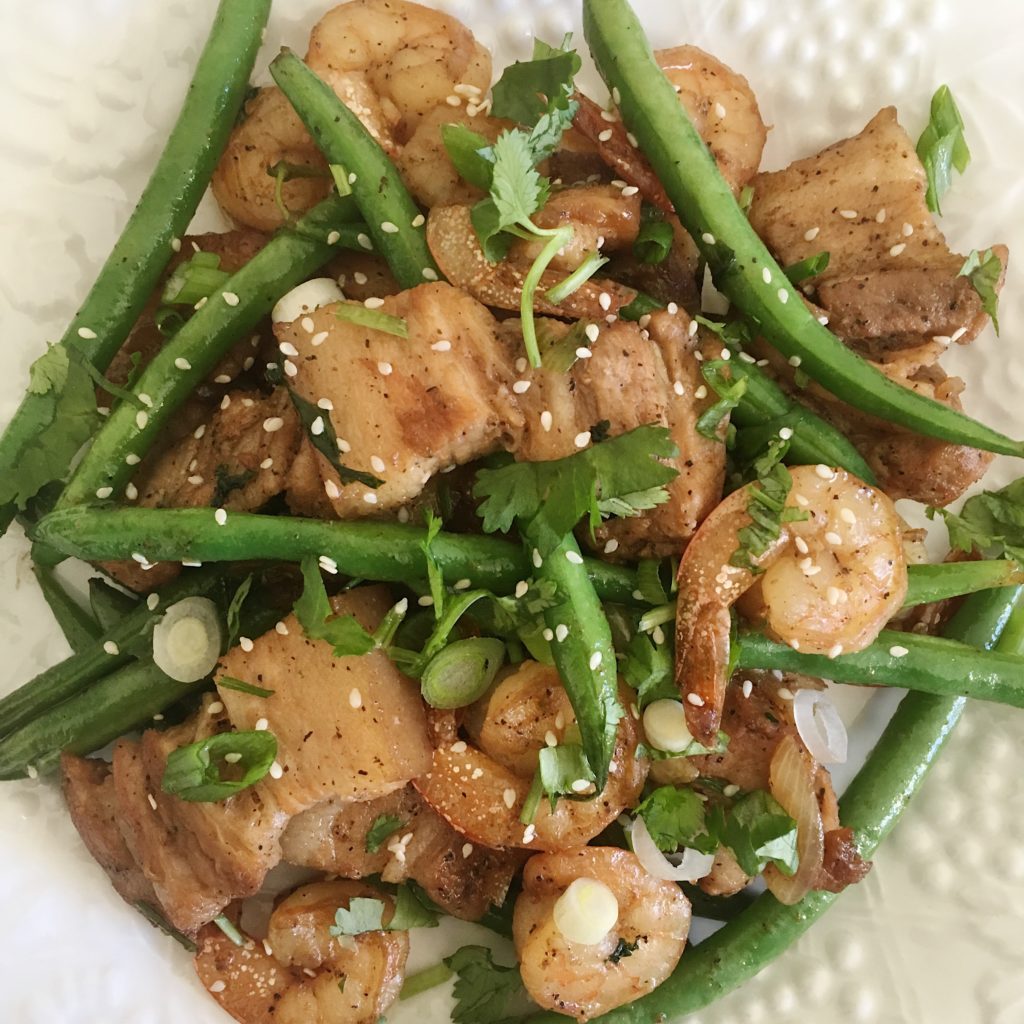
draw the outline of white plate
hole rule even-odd
[[[1024,715],[991,707],[972,706],[925,790],[876,860],[875,870],[795,947],[749,985],[689,1020],[706,1024],[816,1021],[822,1024],[1020,1024],[1024,1019],[1024,789],[1019,785]],[[5,243],[0,258],[4,345],[9,361],[0,383],[0,422],[6,422],[21,394],[29,363],[61,332],[124,222],[171,124],[214,7],[212,0],[37,0],[30,4],[5,1],[0,36],[0,82],[5,142],[0,158],[0,219]],[[942,82],[950,83],[963,111],[975,161],[947,199],[943,228],[961,253],[999,240],[1024,253],[1024,106],[1024,5],[1008,0],[974,4],[920,0],[728,0],[642,0],[637,6],[656,46],[688,41],[703,45],[749,77],[772,129],[765,164],[773,168],[860,128],[880,106],[894,102],[912,135],[922,128],[931,91]],[[53,785],[25,782],[0,785],[0,901],[5,927],[0,936],[0,1020],[14,1024],[222,1023],[227,1019],[195,981],[188,957],[124,905],[83,850]],[[1019,262],[1011,264],[1001,309],[1002,339],[988,333],[970,351],[951,354],[969,382],[967,407],[1001,430],[1024,435],[1024,361],[1014,342],[1024,325],[1024,285]],[[0,689],[9,690],[67,653],[28,570],[26,544],[14,534],[0,543],[0,645],[9,661]],[[496,50],[496,67],[527,53],[533,32],[554,42],[579,23],[576,0],[454,0],[446,5]],[[260,69],[282,42],[302,50],[306,33],[328,0],[276,0]],[[447,1021],[443,989],[389,1013],[392,1022]],[[425,965],[475,932],[465,928],[459,937],[420,932],[416,960]],[[1023,469],[1003,459],[989,479],[1002,484]],[[862,752],[876,729],[857,729]],[[870,708],[867,719],[884,720],[884,705]]]

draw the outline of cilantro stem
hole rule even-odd
[[[557,253],[572,239],[573,229],[568,224],[552,232],[544,229],[535,229],[538,234],[550,235],[549,240],[535,260],[523,282],[520,311],[522,320],[522,330],[525,348],[530,365],[535,368],[541,367],[541,359],[537,338],[533,307],[533,300],[536,289],[545,270]]]
[[[454,975],[454,971],[442,962],[408,976],[400,990],[399,999],[404,1001],[444,983]]]
[[[602,256],[600,252],[595,250],[588,254],[582,263],[569,275],[545,293],[545,297],[550,303],[559,304],[576,291],[594,275],[608,261],[607,257]]]

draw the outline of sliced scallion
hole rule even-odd
[[[335,309],[335,316],[340,320],[355,324],[405,339],[408,335],[408,324],[404,319],[387,314],[378,309],[369,309],[365,306],[357,303],[347,302],[339,303]]]
[[[421,678],[421,687],[424,699],[431,707],[445,709],[465,707],[481,697],[487,690],[504,661],[506,644],[496,638],[469,638],[451,643],[434,656],[427,665]]]
[[[220,612],[212,600],[201,597],[189,597],[170,606],[153,630],[153,660],[159,668],[174,680],[185,683],[198,681],[212,672],[221,653],[224,635]]]
[[[277,752],[277,738],[267,730],[220,733],[172,751],[168,757],[162,781],[162,790],[183,800],[194,802],[214,802],[224,800],[260,781],[267,773],[274,762]],[[227,760],[228,755],[241,755],[237,759]],[[235,777],[225,777],[225,771]]]

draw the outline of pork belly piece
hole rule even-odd
[[[219,695],[236,730],[266,727],[278,738],[277,760],[284,772],[280,779],[265,778],[258,788],[288,815],[295,815],[331,797],[367,801],[395,790],[429,769],[432,751],[427,736],[426,714],[417,684],[401,673],[380,649],[361,656],[335,657],[329,643],[307,639],[294,615],[284,620],[284,633],[274,629],[256,639],[250,652],[236,646],[224,657],[218,678],[231,677],[275,692],[264,699],[221,686]],[[356,588],[331,599],[336,615],[353,615],[367,630],[374,630],[391,604],[388,592],[382,585]]]
[[[517,850],[494,850],[469,842],[428,806],[411,785],[375,800],[362,802],[327,801],[293,818],[281,839],[284,858],[288,863],[318,869],[347,879],[378,875],[386,882],[416,881],[445,912],[467,920],[479,920],[491,905],[502,904],[512,878],[525,857]],[[367,838],[375,823],[383,817],[398,819],[399,825],[373,852],[367,849]]]
[[[305,453],[305,466],[315,466],[320,487],[294,487],[291,502],[295,509],[298,495],[323,490],[335,517],[356,518],[396,508],[413,499],[435,473],[500,449],[521,420],[511,392],[514,370],[496,336],[497,323],[484,306],[448,284],[434,282],[385,298],[379,311],[405,320],[409,337],[401,338],[337,318],[337,305],[326,306],[297,321],[276,326],[281,343],[295,348],[292,358],[299,369],[291,384],[307,401],[331,405],[323,411],[332,421],[343,450],[342,459],[347,466],[378,476],[384,483],[374,491],[360,483],[342,485],[335,471],[319,453]]]
[[[111,765],[105,761],[63,753],[60,765],[62,791],[72,820],[89,852],[108,875],[114,888],[125,901],[132,904],[142,901],[155,904],[157,900],[154,890],[128,849],[118,823],[118,809]]]
[[[883,358],[891,351],[919,345],[935,336],[965,343],[972,341],[989,320],[969,279],[958,276],[965,257],[951,252],[925,203],[926,175],[909,136],[898,122],[894,107],[883,108],[860,133],[780,171],[759,174],[753,181],[754,199],[750,214],[751,224],[784,266],[824,251],[831,255],[827,269],[810,283],[816,302],[828,313],[830,329],[857,350],[873,358]],[[1001,245],[996,249],[1005,267],[1007,252]]]
[[[596,341],[587,341],[592,356],[577,360],[568,372],[543,368],[522,373],[531,386],[519,399],[525,422],[512,450],[518,459],[535,462],[556,459],[576,453],[598,426],[606,423],[607,436],[614,436],[649,423],[668,427],[680,453],[672,462],[680,475],[668,485],[670,501],[637,517],[609,520],[597,531],[600,548],[613,539],[618,543],[614,556],[629,559],[677,554],[699,524],[720,499],[724,476],[725,446],[719,441],[703,437],[696,430],[697,417],[714,402],[714,396],[694,397],[702,382],[696,351],[697,339],[689,334],[689,318],[683,313],[653,313],[646,329],[622,320],[601,329]],[[503,328],[511,353],[523,347],[516,321],[507,321]],[[549,321],[547,330],[565,333],[567,326]]]
[[[113,774],[119,826],[129,851],[151,885],[170,923],[183,932],[193,934],[232,901],[258,892],[269,869],[280,860],[279,838],[288,817],[263,786],[248,787],[224,802],[188,802],[162,791],[161,784],[167,759],[171,751],[229,727],[223,712],[211,714],[212,698],[207,697],[198,713],[182,724],[163,731],[146,730],[138,740],[123,739],[114,747]]]

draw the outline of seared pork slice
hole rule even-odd
[[[754,200],[750,213],[751,224],[784,266],[826,251],[831,259],[825,271],[810,283],[818,304],[829,314],[830,328],[850,345],[876,359],[895,349],[917,346],[935,336],[968,344],[988,322],[979,298],[968,279],[958,275],[965,258],[950,251],[925,202],[926,176],[910,138],[898,122],[895,108],[883,108],[858,135],[840,142],[781,171],[760,174],[753,180]],[[1005,267],[1006,248],[996,247]]]
[[[338,305],[325,306],[295,322],[276,326],[281,343],[295,348],[298,371],[291,384],[308,401],[319,403],[334,424],[345,465],[378,476],[383,484],[373,491],[361,483],[343,484],[323,456],[315,454],[318,475],[336,517],[356,518],[396,508],[416,497],[433,474],[498,450],[521,422],[511,391],[514,370],[496,336],[496,322],[484,306],[448,284],[434,283],[385,298],[379,312],[405,320],[409,337],[402,338],[338,318]]]
[[[418,685],[401,673],[380,649],[361,656],[335,657],[329,643],[307,639],[294,615],[287,617],[281,630],[275,628],[255,640],[250,651],[235,646],[223,659],[219,678],[231,677],[275,692],[264,699],[221,686],[219,694],[236,729],[245,730],[266,726],[277,738],[281,779],[265,778],[258,789],[289,815],[297,814],[334,796],[349,800],[370,800],[400,788],[429,769],[432,751],[427,736],[426,716]],[[332,608],[337,615],[353,615],[366,629],[374,630],[390,605],[388,590],[381,585],[352,589],[332,599]]]
[[[513,876],[524,858],[517,850],[494,850],[469,842],[428,806],[411,785],[375,800],[362,802],[327,801],[293,818],[282,838],[283,857],[288,863],[318,869],[347,879],[378,875],[386,882],[416,881],[446,913],[468,920],[479,920],[491,905],[502,904]],[[381,818],[397,819],[398,827],[371,852],[366,844],[371,830]]]
[[[128,849],[118,823],[118,808],[110,763],[97,759],[83,758],[64,752],[60,763],[62,791],[72,820],[89,852],[108,875],[114,888],[125,901],[132,904],[142,901],[155,904],[157,900],[154,890]]]
[[[288,818],[263,786],[249,787],[224,802],[188,802],[162,791],[161,786],[167,758],[173,750],[228,728],[228,722],[208,696],[197,714],[182,724],[163,731],[146,730],[138,740],[123,739],[114,747],[113,774],[119,826],[129,851],[151,885],[168,919],[178,929],[192,935],[233,900],[250,896],[259,890],[267,873],[280,859],[279,838]]]
[[[639,516],[606,522],[598,531],[601,548],[611,539],[617,541],[616,558],[659,557],[677,553],[720,498],[724,474],[725,448],[721,442],[703,437],[696,430],[697,417],[714,401],[714,396],[695,397],[702,380],[695,348],[698,340],[690,335],[686,313],[654,313],[646,329],[622,320],[601,329],[596,341],[587,341],[592,356],[576,360],[569,372],[543,368],[522,373],[531,386],[519,398],[525,422],[512,450],[518,459],[529,461],[553,460],[575,453],[602,424],[610,437],[650,423],[668,427],[680,453],[672,462],[680,475],[668,485],[670,501]],[[503,329],[511,352],[521,351],[522,344],[517,321],[507,321]],[[545,328],[556,334],[568,330],[567,326],[550,321]]]

